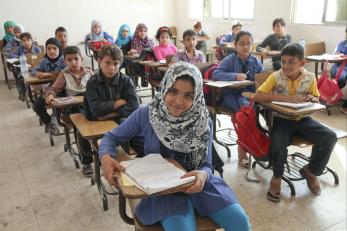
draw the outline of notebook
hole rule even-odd
[[[311,102],[297,103],[282,102],[278,101],[272,101],[271,103],[279,105],[288,107],[297,109],[300,108],[309,107],[315,104]]]
[[[184,170],[178,168],[174,165],[165,159],[159,154],[149,154],[142,158],[138,158],[133,160],[119,162],[125,169],[124,173],[133,181],[135,182],[136,186],[143,190],[143,191],[149,195],[179,186],[185,184],[195,181],[195,176],[184,178],[179,178],[186,173]]]

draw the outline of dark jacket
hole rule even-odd
[[[86,118],[90,120],[98,120],[97,117],[101,117],[113,112],[116,112],[118,115],[117,119],[126,118],[135,110],[139,107],[139,104],[134,85],[129,77],[125,75],[120,72],[109,81],[106,81],[101,71],[99,71],[88,80],[86,87],[86,91],[84,99],[84,109]],[[126,105],[122,106],[116,110],[114,107],[115,101],[119,99],[123,99],[127,101]]]

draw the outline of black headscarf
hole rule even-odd
[[[45,58],[46,58],[50,61],[52,62],[56,62],[62,55],[62,49],[59,41],[55,38],[50,38],[46,41],[45,45],[46,51]],[[49,44],[53,44],[55,46],[59,49],[59,54],[56,58],[52,59],[47,55],[47,47]]]

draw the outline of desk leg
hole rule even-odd
[[[134,219],[129,217],[126,212],[126,199],[121,192],[119,195],[119,213],[121,217],[124,222],[130,225],[134,225]]]
[[[96,183],[98,188],[99,193],[101,197],[103,205],[103,210],[106,211],[108,210],[108,200],[104,189],[101,180],[100,165],[98,151],[98,147],[97,140],[89,140],[90,144],[92,148],[93,161],[94,165],[94,175],[91,180],[91,183],[92,185]]]
[[[318,62],[315,62],[315,71],[316,81],[318,78]]]
[[[1,58],[4,71],[5,78],[5,82],[7,85],[8,81],[8,77],[5,63],[5,59],[3,53],[1,53]]]

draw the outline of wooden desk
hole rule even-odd
[[[56,98],[56,100],[51,102],[51,103],[53,110],[59,110],[56,115],[62,115],[66,117],[69,117],[71,113],[70,109],[77,106],[82,105],[84,97],[82,96],[74,96],[70,97],[66,97]],[[66,143],[64,145],[64,151],[66,152],[68,151],[73,161],[76,168],[78,169],[79,167],[78,156],[78,152],[75,151],[71,144],[70,133],[68,124],[65,123],[67,122],[61,120],[62,116],[60,116],[58,122],[58,124],[64,128],[64,134]],[[49,136],[51,143],[51,144],[55,142],[53,140],[53,136],[49,131]],[[75,140],[77,143],[76,139]]]
[[[108,194],[105,189],[101,181],[100,165],[99,158],[98,149],[99,149],[97,141],[100,137],[101,139],[105,133],[118,126],[115,122],[111,120],[101,121],[91,121],[86,119],[82,113],[77,113],[72,115],[71,113],[70,118],[74,125],[75,132],[77,133],[76,128],[83,138],[88,140],[91,146],[94,165],[94,175],[91,179],[91,184],[93,185],[96,183],[100,195],[102,200],[103,205],[103,209],[106,211],[108,208],[108,202],[106,194]]]
[[[164,67],[168,66],[167,65],[166,63],[161,63],[158,61],[149,60],[147,61],[139,61],[139,63],[145,66],[153,68]]]
[[[263,52],[253,51],[252,53],[258,57],[260,57],[262,64],[264,60],[265,59],[270,58],[278,56],[280,56],[281,51],[272,50],[272,51]]]
[[[324,54],[322,55],[318,55],[306,56],[305,59],[306,61],[311,62],[315,62],[315,70],[316,80],[318,77],[318,63],[322,63],[326,62],[331,63],[340,63],[346,61],[347,61],[347,55],[338,55]],[[322,69],[323,71],[323,68]]]
[[[53,107],[60,108],[67,108],[76,106],[81,105],[83,104],[84,96],[71,96],[73,97],[68,97],[56,98],[56,100],[52,101],[51,104]]]
[[[138,54],[128,54],[124,55],[124,58],[132,60],[135,59],[139,58],[141,56]]]
[[[261,105],[266,108],[274,111],[281,115],[284,115],[290,119],[294,119],[295,120],[299,117],[306,116],[311,114],[316,111],[321,110],[326,108],[327,107],[323,105],[318,103],[314,103],[312,106],[300,108],[298,109],[288,107],[276,104],[270,103],[262,103]]]
[[[111,130],[116,127],[117,127],[117,125],[114,121],[110,120],[104,121],[93,121],[87,120],[83,114],[81,113],[78,113],[70,115],[70,118],[76,128],[81,133],[82,137],[88,140],[95,140],[100,138],[107,132]]]

